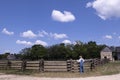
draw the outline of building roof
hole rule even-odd
[[[112,52],[112,51],[109,47],[105,47],[101,52]]]
[[[108,48],[110,47],[106,47],[102,49],[101,52],[115,52],[120,53],[120,47],[112,47]]]
[[[112,52],[116,52],[116,47],[113,47],[113,46],[109,48]]]
[[[15,58],[16,57],[12,54],[11,54],[7,56],[7,59],[10,60],[14,60]]]

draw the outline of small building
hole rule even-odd
[[[106,58],[112,60],[120,60],[120,47],[112,47],[108,48],[110,47],[106,47],[101,51],[100,55],[102,60],[103,59]]]
[[[9,54],[7,57],[8,60],[15,60],[16,58],[13,54]]]
[[[105,47],[101,52],[100,54],[101,58],[101,59],[105,59],[106,58],[110,60],[113,60],[112,51],[109,47]]]

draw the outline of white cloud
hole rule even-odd
[[[11,51],[9,50],[5,50],[4,53],[11,53]]]
[[[22,35],[20,36],[27,38],[34,38],[38,36],[35,34],[30,30],[29,30],[20,34]]]
[[[86,9],[87,8],[92,6],[92,2],[88,2],[86,5]]]
[[[110,35],[106,35],[105,38],[108,39],[112,39],[112,36]]]
[[[117,37],[120,39],[120,36]]]
[[[92,2],[88,2],[86,6],[87,7],[91,7],[96,10],[97,14],[100,18],[104,20],[109,19],[113,17],[120,18],[120,0],[95,0]]]
[[[21,44],[30,46],[34,44],[31,42],[18,40],[16,42],[17,44]]]
[[[51,33],[50,32],[51,37],[53,37],[55,39],[60,39],[67,38],[69,37],[65,34],[61,34],[53,33],[55,34]]]
[[[71,12],[65,11],[63,13],[57,10],[53,10],[52,13],[52,15],[51,15],[53,19],[53,20],[63,22],[71,22],[75,20],[75,17]]]
[[[14,32],[12,32],[8,31],[5,27],[2,31],[2,33],[6,34],[7,35],[14,35]]]
[[[41,37],[48,37],[49,38],[50,37],[55,39],[59,39],[68,38],[68,36],[67,35],[62,33],[63,34],[53,33],[49,33],[43,30],[41,32],[40,30],[38,36]]]
[[[62,42],[62,43],[69,44],[71,44],[71,41],[69,40],[65,40],[63,41]]]
[[[49,38],[60,39],[67,38],[69,37],[65,34],[51,33],[49,33],[43,30],[38,32],[38,34],[33,33],[31,30],[29,30],[20,34],[22,36],[20,37],[30,38],[34,38],[38,37],[36,38],[43,37],[41,38],[46,37],[49,39]]]
[[[40,30],[38,36],[40,37],[44,37],[46,34],[48,36],[49,35],[46,31],[42,30],[40,33]]]
[[[23,40],[24,41],[20,40],[17,40],[16,43],[19,44],[30,46],[34,45],[35,44],[40,44],[44,46],[45,46],[49,45],[45,42],[41,40],[37,40],[34,42],[27,41]]]
[[[35,44],[39,44],[44,46],[48,46],[49,45],[45,42],[40,40],[36,40]]]

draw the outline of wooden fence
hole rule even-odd
[[[79,72],[79,64],[76,60],[72,60],[71,58],[71,60],[63,61],[45,61],[41,59],[42,60],[36,61],[8,61],[10,60],[2,61],[0,59],[0,69],[5,69],[7,70],[12,69],[23,70],[21,71],[28,70],[36,70],[42,72],[48,72],[53,71],[53,72],[57,71],[72,72]],[[84,67],[85,72],[88,71],[93,71],[91,70],[95,69],[96,66],[102,65],[108,62],[108,60],[92,59],[88,60],[85,60]]]

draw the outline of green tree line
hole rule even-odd
[[[84,57],[83,58],[87,59],[94,58],[100,58],[100,51],[107,45],[97,45],[95,41],[89,41],[88,43],[84,43],[79,41],[76,41],[76,44],[66,44],[62,43],[53,45],[51,46],[45,47],[41,45],[33,45],[33,46],[29,48],[25,48],[21,50],[18,54],[14,54],[16,57],[17,58],[24,60],[38,60],[44,58],[42,59],[49,60],[61,60],[74,59],[78,59],[80,55]],[[1,55],[0,57],[1,59]]]

